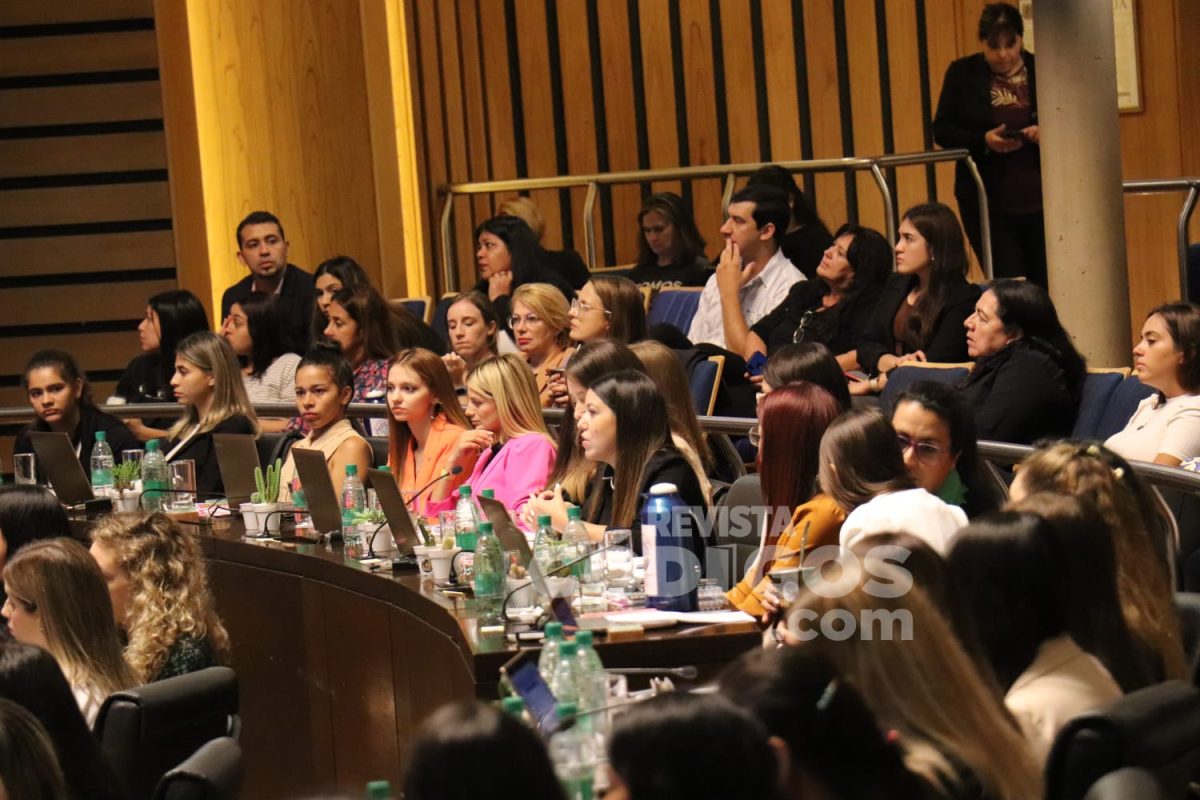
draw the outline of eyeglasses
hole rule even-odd
[[[928,462],[935,459],[944,452],[942,448],[934,443],[915,440],[908,437],[902,434],[896,434],[896,440],[902,454],[913,448],[915,457],[919,460]]]
[[[612,317],[612,312],[586,303],[576,298],[571,300],[571,310],[579,315],[593,311],[593,310],[600,311],[607,317]]]
[[[760,427],[756,425],[749,429],[748,434],[748,438],[751,446],[757,449],[761,446],[762,438]]]
[[[792,343],[800,343],[804,341],[806,330],[812,319],[815,312],[808,310],[802,315],[799,323],[793,335]]]
[[[541,322],[540,317],[531,314],[524,317],[514,314],[508,318],[509,327],[515,329],[522,321],[528,326],[532,326]]]

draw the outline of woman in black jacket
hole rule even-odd
[[[1009,279],[995,282],[979,299],[973,314],[965,322],[968,353],[977,364],[963,387],[967,402],[975,411],[977,433],[980,439],[1026,444],[1045,438],[1071,435],[1086,374],[1086,364],[1059,321],[1056,310],[1046,291],[1034,283]]]
[[[1037,112],[1035,58],[1023,49],[1023,23],[1017,8],[1003,2],[985,6],[978,27],[981,53],[954,61],[947,70],[933,125],[934,139],[943,148],[968,148],[978,167],[988,198],[994,277],[1023,277],[1045,286],[1047,281],[1040,169],[1040,139]],[[965,230],[977,255],[983,256],[978,192],[964,161],[956,164],[955,193]]]
[[[896,271],[885,284],[867,332],[857,345],[857,357],[862,369],[874,376],[871,381],[853,384],[854,393],[861,394],[881,390],[885,379],[879,376],[908,361],[961,362],[967,360],[966,343],[962,325],[972,311],[981,291],[966,280],[968,261],[961,227],[953,211],[939,202],[915,206],[907,211],[899,227],[899,240],[895,247]]]

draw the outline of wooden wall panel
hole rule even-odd
[[[796,87],[795,50],[793,39],[793,20],[790,0],[765,0],[762,4],[763,30],[765,50],[764,57],[767,79],[770,142],[772,160],[797,160],[802,158],[800,130],[801,121]]]
[[[586,0],[567,0],[557,3],[558,34],[564,98],[571,98],[562,108],[565,125],[566,153],[569,172],[573,174],[590,174],[599,170],[596,130],[595,98],[593,92],[591,66],[594,55],[591,51]],[[568,211],[573,224],[575,249],[586,257],[586,241],[582,225],[586,194],[586,189],[573,189],[570,193],[570,207]],[[598,258],[603,254],[603,238],[597,235],[596,244]],[[596,203],[594,219],[601,220],[600,204]]]
[[[0,128],[48,125],[65,125],[87,123],[158,119],[162,119],[162,99],[157,82],[140,82],[69,86],[61,86],[0,90]]]
[[[680,5],[685,83],[684,90],[688,108],[688,139],[689,153],[693,164],[711,164],[720,163],[714,66],[712,56],[712,24],[706,8],[700,3],[684,2]],[[707,245],[707,253],[711,259],[719,254],[722,244],[719,228],[724,220],[721,198],[724,183],[719,179],[693,182],[692,202],[693,214],[699,230]],[[636,239],[636,219],[624,227],[625,236]]]
[[[8,177],[23,177],[104,172],[119,172],[166,169],[166,159],[164,135],[162,131],[151,131],[100,135],[0,140],[0,164],[5,164],[5,172]]]
[[[723,99],[727,106],[729,129],[730,155],[732,162],[756,162],[762,159],[759,144],[759,126],[754,65],[754,53],[751,47],[752,31],[749,13],[750,0],[720,0],[721,30],[726,94]]]
[[[0,279],[23,276],[122,270],[136,270],[170,267],[174,258],[172,236],[170,230],[73,236],[0,239]]]
[[[523,147],[529,177],[558,174],[558,155],[555,137],[554,102],[550,78],[551,66],[547,30],[546,3],[542,0],[513,0],[519,50],[519,68],[522,79],[522,103],[524,142],[517,142],[517,147]],[[563,219],[558,190],[542,190],[529,193],[547,221],[543,243],[550,249],[559,249],[563,241]]]
[[[639,169],[632,75],[632,55],[630,51],[627,4],[623,2],[600,3],[599,21],[606,118],[610,167],[612,171]],[[636,228],[636,217],[642,203],[642,192],[637,184],[612,187],[612,224],[616,232],[616,254],[612,264],[628,264],[636,261],[637,241],[626,232]]]
[[[811,0],[803,4],[806,31],[821,31],[822,35],[809,35],[807,43],[808,87],[812,112],[812,142],[814,158],[831,158],[843,156],[836,46],[834,40],[834,10],[832,0]],[[835,227],[848,218],[848,212],[844,178],[839,174],[828,173],[816,176],[816,204],[819,214],[829,227]]]
[[[170,219],[169,189],[164,181],[151,183],[137,183],[14,190],[0,193],[0,228],[153,219]]]
[[[152,17],[153,13],[153,0],[92,0],[88,3],[77,0],[8,0],[0,5],[0,26],[14,26],[70,23]]]
[[[87,34],[69,37],[57,36],[41,36],[9,40],[0,51],[0,77],[31,75],[56,75],[68,73],[98,72],[120,70],[156,70],[158,65],[154,30],[138,30]]]
[[[641,3],[639,7],[638,21],[640,26],[646,120],[649,168],[677,167],[681,164],[677,119],[677,99],[673,68],[676,55],[672,50],[670,8],[667,3]],[[682,185],[679,181],[653,182],[652,191],[682,193]]]

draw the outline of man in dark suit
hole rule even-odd
[[[243,219],[237,228],[238,260],[249,269],[251,274],[226,290],[222,299],[222,320],[229,316],[233,304],[242,302],[253,291],[276,295],[286,344],[292,350],[303,354],[310,342],[310,325],[314,301],[314,279],[312,275],[287,262],[288,246],[281,223],[275,215],[266,211],[255,211]]]

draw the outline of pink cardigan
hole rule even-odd
[[[485,489],[493,489],[496,499],[515,513],[520,511],[532,493],[541,491],[553,469],[556,456],[556,447],[545,435],[530,433],[508,440],[494,458],[490,449],[481,453],[469,478],[462,482],[471,486],[474,495]],[[441,501],[427,503],[426,513],[452,510],[457,500],[457,487],[448,497]]]

